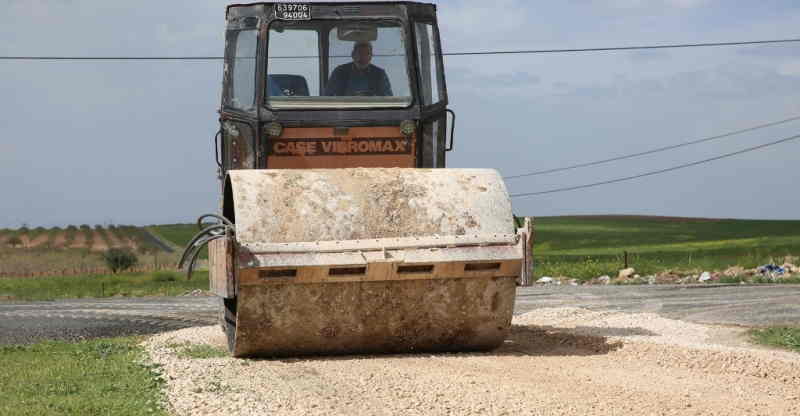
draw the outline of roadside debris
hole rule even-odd
[[[788,261],[779,266],[772,263],[749,269],[737,265],[729,267],[721,271],[708,270],[693,274],[689,274],[679,271],[668,270],[652,275],[639,275],[632,267],[620,270],[615,278],[605,275],[586,280],[577,279],[566,276],[552,277],[544,276],[536,282],[540,284],[553,284],[558,285],[563,284],[572,286],[587,285],[608,285],[647,284],[651,285],[658,284],[693,284],[702,283],[706,284],[718,282],[731,283],[755,283],[776,282],[784,279],[800,277],[800,267]]]
[[[624,280],[634,276],[635,272],[634,268],[630,267],[630,268],[623,269],[618,272],[617,280]]]
[[[764,275],[768,275],[772,277],[782,275],[786,272],[784,268],[773,264],[767,264],[758,267],[757,270],[760,274]]]
[[[726,269],[723,273],[725,276],[729,277],[733,277],[742,275],[745,273],[745,269],[743,267],[739,266],[734,266]]]

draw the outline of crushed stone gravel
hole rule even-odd
[[[502,347],[489,353],[471,353],[328,357],[264,360],[224,358],[192,359],[177,355],[187,345],[208,344],[225,349],[225,338],[218,326],[189,328],[153,336],[143,343],[153,362],[162,366],[170,412],[176,415],[563,415],[800,415],[800,354],[749,346],[742,328],[707,326],[663,318],[654,314],[637,314],[569,308],[547,308],[515,317],[511,335]]]

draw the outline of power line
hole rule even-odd
[[[509,196],[513,198],[547,194],[587,188],[608,184],[620,182],[639,178],[668,172],[684,168],[698,165],[725,158],[745,153],[786,142],[800,138],[800,134],[760,145],[702,160],[659,170],[636,175],[604,181],[570,187],[558,188],[544,191],[512,194]]]
[[[503,179],[507,180],[546,174],[586,167],[598,165],[614,161],[622,160],[678,148],[690,145],[711,141],[736,135],[764,128],[778,125],[793,121],[800,120],[800,116],[795,116],[783,120],[767,123],[714,136],[649,150],[641,152],[614,157],[596,161],[583,163],[557,168],[535,171],[527,173],[503,177]]]
[[[762,40],[750,41],[725,42],[703,43],[677,44],[649,45],[614,47],[582,48],[560,49],[546,49],[524,50],[502,51],[465,52],[445,53],[442,55],[455,56],[482,55],[513,54],[530,54],[553,53],[565,53],[588,52],[637,50],[648,49],[661,49],[680,48],[703,47],[737,46],[746,45],[771,44],[781,43],[800,42],[800,38],[789,38],[785,39]]]
[[[535,49],[527,50],[446,52],[442,55],[449,56],[502,55],[517,54],[571,53],[592,52],[625,51],[636,50],[709,47],[756,45],[800,42],[800,38],[787,38],[785,39],[778,39],[747,41],[694,43],[682,44],[644,45],[609,47],[551,49]],[[0,56],[0,60],[37,61],[129,61],[137,60],[154,61],[178,61],[182,60],[203,61],[223,60],[222,56]],[[271,58],[318,58],[318,56],[281,56]]]
[[[0,60],[36,61],[134,61],[138,60],[145,61],[180,61],[184,60],[203,61],[222,60],[224,57],[216,56],[0,56]]]

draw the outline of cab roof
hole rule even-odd
[[[387,6],[402,5],[416,7],[432,8],[435,12],[437,6],[432,3],[419,2],[415,1],[380,1],[354,0],[338,2],[311,0],[305,1],[281,1],[265,2],[239,3],[231,4],[226,7],[226,17],[232,8],[253,8],[257,6],[270,6],[283,3],[302,4],[308,4],[318,6],[334,7],[339,6],[376,5],[377,6],[383,5]]]

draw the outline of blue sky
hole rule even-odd
[[[142,224],[190,221],[201,213],[214,211],[219,201],[211,141],[217,127],[221,72],[221,62],[0,62],[0,152],[0,227],[79,224]],[[456,151],[448,155],[449,167],[493,167],[506,176],[632,153],[800,115],[800,43],[782,45],[597,53],[466,57],[447,57],[446,66],[451,106],[458,115]],[[766,39],[800,37],[800,4],[794,1],[649,0],[495,1],[438,1],[440,24],[445,51],[561,48]],[[210,1],[130,2],[5,0],[0,7],[0,55],[218,55],[222,54],[225,2]],[[798,218],[797,166],[800,161],[800,140],[681,171],[595,188],[513,200],[516,212],[523,215],[634,214],[753,218]],[[545,190],[626,176],[698,160],[800,133],[800,121],[719,141],[597,167],[507,181],[511,193]]]

